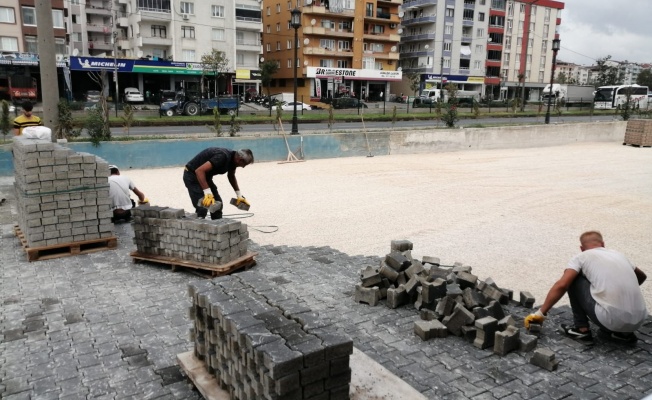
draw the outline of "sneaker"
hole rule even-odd
[[[628,333],[612,332],[609,336],[610,339],[616,342],[618,342],[628,344],[633,344],[637,342],[638,340],[637,336],[633,333]]]
[[[593,338],[592,333],[590,329],[585,332],[580,332],[577,328],[569,326],[565,324],[562,324],[561,327],[562,330],[565,335],[579,342],[586,344],[593,344]]]

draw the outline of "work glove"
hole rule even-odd
[[[145,198],[141,201],[139,200],[138,204],[141,205],[148,204],[149,202],[150,201],[146,198]]]
[[[531,323],[539,324],[542,325],[546,318],[544,314],[539,310],[536,313],[530,314],[526,316],[524,321],[524,325],[526,329],[529,329]]]
[[[247,205],[248,206],[250,206],[250,204],[246,199],[241,193],[240,191],[236,191],[237,200],[236,201],[236,206],[238,206],[243,203]]]
[[[210,188],[208,188],[204,190],[204,197],[202,201],[202,206],[207,207],[212,206],[215,202],[215,200]]]

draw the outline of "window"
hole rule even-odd
[[[194,3],[188,2],[183,2],[183,0],[180,4],[180,12],[183,14],[189,14],[194,15]]]
[[[157,37],[166,38],[167,36],[166,30],[166,26],[162,25],[152,25],[151,28],[151,36],[153,37]]]
[[[66,41],[64,38],[55,38],[55,54],[61,54],[59,55],[67,54]]]
[[[162,49],[152,48],[152,56],[160,59],[164,59],[168,57],[167,56],[166,50]]]
[[[532,16],[536,16],[537,12],[537,6],[535,5],[531,5],[531,14]]]
[[[195,61],[195,50],[184,50],[186,49],[182,50],[182,60],[185,61]]]
[[[276,12],[279,13],[281,12],[281,7],[280,3],[277,3],[276,6]]]
[[[540,67],[543,68],[545,67],[546,63],[546,56],[541,56],[540,59]]]
[[[331,39],[320,39],[320,47],[329,50],[334,50],[335,48],[335,40]]]
[[[529,32],[534,32],[535,28],[535,26],[534,22],[530,22],[529,27]]]
[[[14,9],[9,7],[0,7],[0,23],[16,23]]]
[[[287,6],[287,10],[291,10],[292,9],[292,5],[291,1],[288,1]]]
[[[454,17],[454,9],[452,8],[446,8],[445,15],[447,17]]]
[[[270,16],[271,14],[271,8],[269,7],[267,7],[266,12],[267,16]]]
[[[349,68],[349,65],[347,60],[338,60],[337,63],[337,67],[340,68]]]
[[[339,29],[342,30],[350,30],[351,28],[351,23],[347,21],[340,21],[338,25]]]
[[[374,65],[374,69],[377,70],[383,70],[383,63],[381,62],[375,62]]]
[[[218,5],[212,5],[211,7],[212,17],[215,17],[224,18],[224,6]]]
[[[526,5],[523,3],[521,3],[520,6],[520,13],[525,13],[525,11]]]
[[[379,43],[371,43],[369,47],[371,51],[381,53],[385,52],[384,51],[384,45]]]
[[[36,25],[36,16],[35,9],[31,7],[22,7],[23,20],[23,24],[26,25]]]
[[[503,59],[505,63],[509,63],[510,59],[510,53],[504,53],[504,57]]]
[[[288,49],[292,49],[292,41],[288,39],[286,43],[287,50]]]
[[[476,37],[480,38],[484,37],[484,28],[477,28],[476,35]]]
[[[280,23],[277,23],[276,26],[276,31],[279,32],[280,32],[281,28],[280,27]]]
[[[330,20],[325,19],[321,21],[321,26],[328,29],[333,29],[335,28],[335,24],[334,22]]]
[[[505,17],[503,16],[492,15],[491,17],[490,15],[489,24],[491,26],[504,26],[505,22]]]
[[[271,33],[271,27],[272,26],[268,25],[266,27],[266,33]]]
[[[517,44],[516,42],[517,47],[521,47],[522,45],[522,37],[517,37]]]
[[[546,24],[544,26],[543,32],[543,36],[546,37],[549,35],[549,26],[550,25]]]
[[[236,56],[236,65],[244,65],[245,63],[245,59],[244,54],[240,53],[237,53]]]
[[[18,51],[18,39],[14,37],[0,37],[0,50],[3,51],[11,51],[15,52]]]
[[[475,62],[474,60],[474,69],[478,70],[482,68],[482,64],[480,60],[476,60]]]
[[[212,30],[212,40],[217,41],[224,41],[225,39],[225,31],[224,29],[214,28]]]
[[[444,42],[443,45],[443,51],[452,51],[452,42]]]
[[[371,57],[363,57],[363,69],[375,69],[375,58]]]
[[[547,40],[543,40],[542,43],[542,52],[548,51],[547,50],[547,45],[548,41]]]
[[[25,36],[25,51],[28,53],[38,53],[37,42],[37,38],[34,36]]]
[[[445,58],[443,63],[443,67],[446,68],[450,68],[451,66],[451,60],[446,58]]]
[[[539,73],[538,80],[539,83],[543,83],[544,81],[544,71],[540,71]]]
[[[266,51],[269,52],[271,51],[271,45],[272,44],[268,43],[266,45]]]
[[[320,67],[332,68],[334,64],[332,59],[320,59]]]
[[[281,50],[281,43],[282,42],[278,41],[276,43],[276,50],[279,51]]]
[[[350,51],[351,49],[351,43],[348,41],[344,40],[340,40],[339,42],[338,40],[338,49],[341,51]]]
[[[511,42],[512,37],[510,36],[506,36],[505,39],[505,45],[506,51],[509,51],[511,47]]]
[[[507,6],[507,15],[511,17],[513,17],[514,10],[513,3],[511,2],[509,2]]]
[[[545,8],[544,19],[545,22],[549,22],[550,21],[551,9],[549,8]]]
[[[533,46],[534,39],[533,38],[529,38],[528,41],[528,47],[530,48],[534,47]]]
[[[446,25],[445,27],[444,34],[449,34],[449,35],[453,34],[453,26],[451,25]]]
[[[182,37],[185,38],[190,38],[194,39],[195,37],[195,28],[191,26],[183,26],[181,27],[182,33]]]
[[[64,17],[63,10],[52,10],[53,26],[55,28],[65,28],[64,21]]]
[[[287,68],[292,68],[292,60],[293,59],[289,58],[287,60]]]
[[[474,10],[468,9],[464,9],[463,12],[463,20],[472,21],[473,21],[474,17]]]
[[[485,13],[480,12],[479,14],[478,12],[478,21],[485,21]]]
[[[374,25],[372,30],[372,34],[383,34],[384,32],[385,26],[381,25]]]
[[[373,17],[373,3],[366,3],[365,8],[365,16],[368,17]]]

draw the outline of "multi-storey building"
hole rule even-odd
[[[345,96],[352,96],[372,100],[387,98],[393,83],[401,81],[401,72],[396,70],[399,57],[398,48],[400,37],[398,33],[400,21],[399,7],[403,0],[263,0],[263,51],[265,60],[275,60],[280,67],[271,84],[273,93],[292,92],[294,72],[293,67],[297,68],[298,84],[297,95],[306,101]],[[301,11],[301,26],[298,30],[298,59],[293,63],[295,47],[294,40],[295,32],[290,24],[291,12],[295,7]]]
[[[565,6],[562,2],[549,0],[410,0],[403,4],[404,13],[402,23],[401,54],[401,65],[403,71],[420,73],[422,88],[447,82],[454,83],[461,89],[476,91],[494,99],[517,96],[522,83],[533,98],[538,98],[539,89],[543,88],[550,75],[552,61],[551,42],[555,38],[557,26],[561,23],[560,12]],[[405,82],[402,89],[408,91],[409,83]]]
[[[38,52],[37,47],[37,20],[34,0],[5,0],[0,6],[0,51],[5,59],[12,58],[10,55],[20,53],[28,53],[35,54]],[[64,14],[65,16],[63,0],[52,0],[52,14],[55,42],[55,50],[56,54],[62,57],[67,54],[65,25]]]
[[[568,62],[557,60],[556,68],[555,73],[555,80],[562,74],[566,77],[566,81],[575,84],[581,85],[585,85],[589,84],[590,67],[580,65]]]

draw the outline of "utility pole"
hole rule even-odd
[[[43,112],[43,121],[44,125],[54,130],[59,123],[58,116],[58,106],[59,94],[56,59],[51,0],[35,0],[35,6],[37,21],[37,34],[38,38],[37,47],[39,55],[39,66],[41,81],[41,92]],[[52,141],[56,143],[56,138],[53,134]]]
[[[113,10],[112,17],[112,32],[113,44],[114,66],[113,78],[115,85],[115,94],[114,98],[115,102],[115,114],[118,118],[118,106],[119,88],[117,72],[118,72],[117,59],[117,37],[118,33],[116,30],[117,10]],[[112,8],[114,7],[114,3],[112,3]]]

